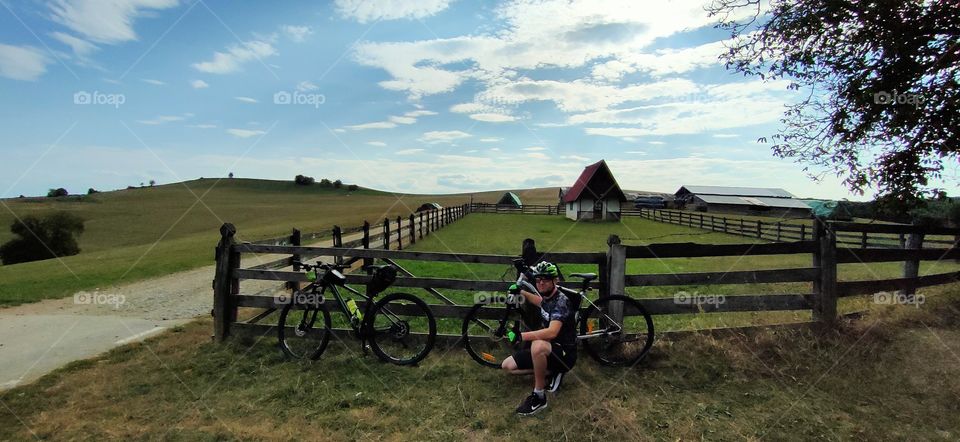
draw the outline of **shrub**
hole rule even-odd
[[[156,182],[155,180],[151,179],[149,182],[149,186],[151,187],[155,186]]]
[[[314,178],[307,176],[301,175],[297,175],[294,180],[295,184],[300,185],[311,185],[315,183],[315,182]]]
[[[341,180],[337,179],[339,180],[337,180],[333,182],[333,187],[338,189],[342,187],[343,184]]]
[[[63,188],[58,188],[56,189],[49,189],[47,196],[48,197],[59,197],[66,196],[69,194],[67,190]]]
[[[333,185],[331,181],[325,178],[320,181],[320,186],[323,187],[332,187],[332,185]]]
[[[234,178],[234,174],[235,173],[231,172],[228,174],[228,178],[230,179]]]
[[[0,246],[0,257],[5,265],[73,255],[80,252],[76,237],[84,231],[83,219],[74,214],[66,212],[56,212],[42,218],[30,215],[13,222],[10,229],[17,237]]]
[[[100,192],[91,187],[91,188],[88,189],[87,194],[90,195],[98,193],[100,193]]]
[[[351,184],[348,186],[348,190],[350,191],[354,191],[358,190],[358,186],[355,184]]]

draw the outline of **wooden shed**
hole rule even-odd
[[[562,201],[565,205],[567,218],[574,220],[592,219],[597,220],[619,220],[622,204],[628,200],[604,160],[602,160],[586,167],[577,180],[563,195]]]

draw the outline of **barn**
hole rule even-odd
[[[619,220],[622,204],[628,200],[604,160],[602,160],[586,167],[577,180],[569,189],[562,193],[562,202],[566,208],[566,217],[575,220],[593,219],[598,220]]]
[[[522,203],[520,199],[517,195],[512,192],[505,192],[497,203],[498,206],[521,207]]]
[[[675,194],[676,201],[682,204],[684,208],[707,212],[775,217],[780,218],[807,218],[811,216],[811,208],[786,190],[778,188],[764,188],[709,186],[682,186]]]

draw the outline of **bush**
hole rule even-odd
[[[348,190],[350,191],[354,191],[358,190],[358,186],[355,184],[351,184],[348,186]]]
[[[338,189],[341,188],[343,184],[341,180],[337,179],[333,184],[333,187]]]
[[[90,195],[98,193],[100,193],[100,192],[91,187],[91,188],[88,189],[87,194]]]
[[[56,189],[49,189],[47,196],[48,197],[60,197],[69,195],[68,191],[66,189],[62,188],[58,188]]]
[[[333,185],[331,181],[325,178],[320,181],[320,186],[323,187],[332,187],[332,185]]]
[[[315,182],[314,178],[307,176],[301,175],[297,175],[294,180],[295,184],[300,185],[311,185],[315,183]]]
[[[80,250],[76,239],[84,230],[83,219],[74,214],[66,212],[56,212],[45,217],[27,216],[19,220],[14,221],[10,229],[17,237],[0,246],[0,257],[5,265],[79,254]]]

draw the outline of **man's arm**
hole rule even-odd
[[[535,294],[521,289],[520,293],[524,296],[526,302],[530,303],[538,307],[541,305],[542,298],[539,294]]]
[[[547,328],[538,330],[525,332],[521,334],[523,341],[542,340],[552,341],[559,333],[562,326],[562,322],[558,320],[552,320]]]

